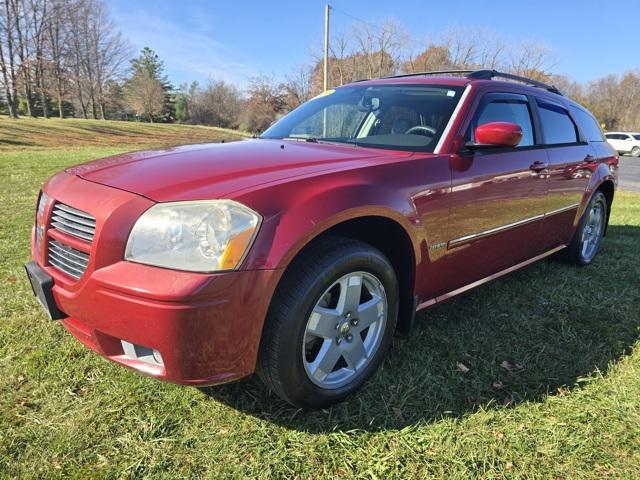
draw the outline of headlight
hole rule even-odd
[[[44,218],[44,214],[46,206],[49,200],[49,198],[45,192],[41,192],[41,193],[37,208],[37,221],[42,222]]]
[[[198,272],[208,272],[235,269],[240,263],[250,246],[257,232],[261,217],[246,206],[229,200],[175,202],[157,204],[145,212],[137,221],[128,239],[125,254],[125,260],[156,266]]]

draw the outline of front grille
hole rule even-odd
[[[96,223],[95,217],[87,213],[58,202],[54,204],[51,220],[51,226],[65,233],[87,241],[92,242],[95,233]]]
[[[49,241],[48,258],[50,264],[63,272],[76,279],[79,279],[83,274],[87,267],[89,259],[89,255],[56,241]]]

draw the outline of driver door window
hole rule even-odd
[[[527,100],[525,96],[513,94],[506,95],[488,94],[484,106],[480,107],[479,113],[471,125],[471,130],[468,135],[469,140],[475,141],[474,134],[476,128],[483,124],[493,122],[508,122],[518,124],[522,130],[523,136],[518,147],[534,146],[534,135],[531,117]]]

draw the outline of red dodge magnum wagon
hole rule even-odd
[[[356,82],[321,94],[278,121],[259,138],[234,143],[189,146],[115,156],[67,169],[49,179],[40,193],[27,272],[38,300],[77,339],[108,359],[159,379],[187,385],[209,385],[232,381],[256,372],[281,397],[295,406],[322,407],[338,402],[359,388],[381,364],[395,330],[408,331],[418,311],[562,250],[567,261],[581,266],[593,262],[606,230],[617,181],[617,154],[607,142],[591,114],[550,85],[490,70],[423,73]]]

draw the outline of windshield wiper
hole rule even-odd
[[[285,137],[281,139],[284,140],[289,140],[302,141],[310,143],[319,143],[319,139],[315,137]]]

